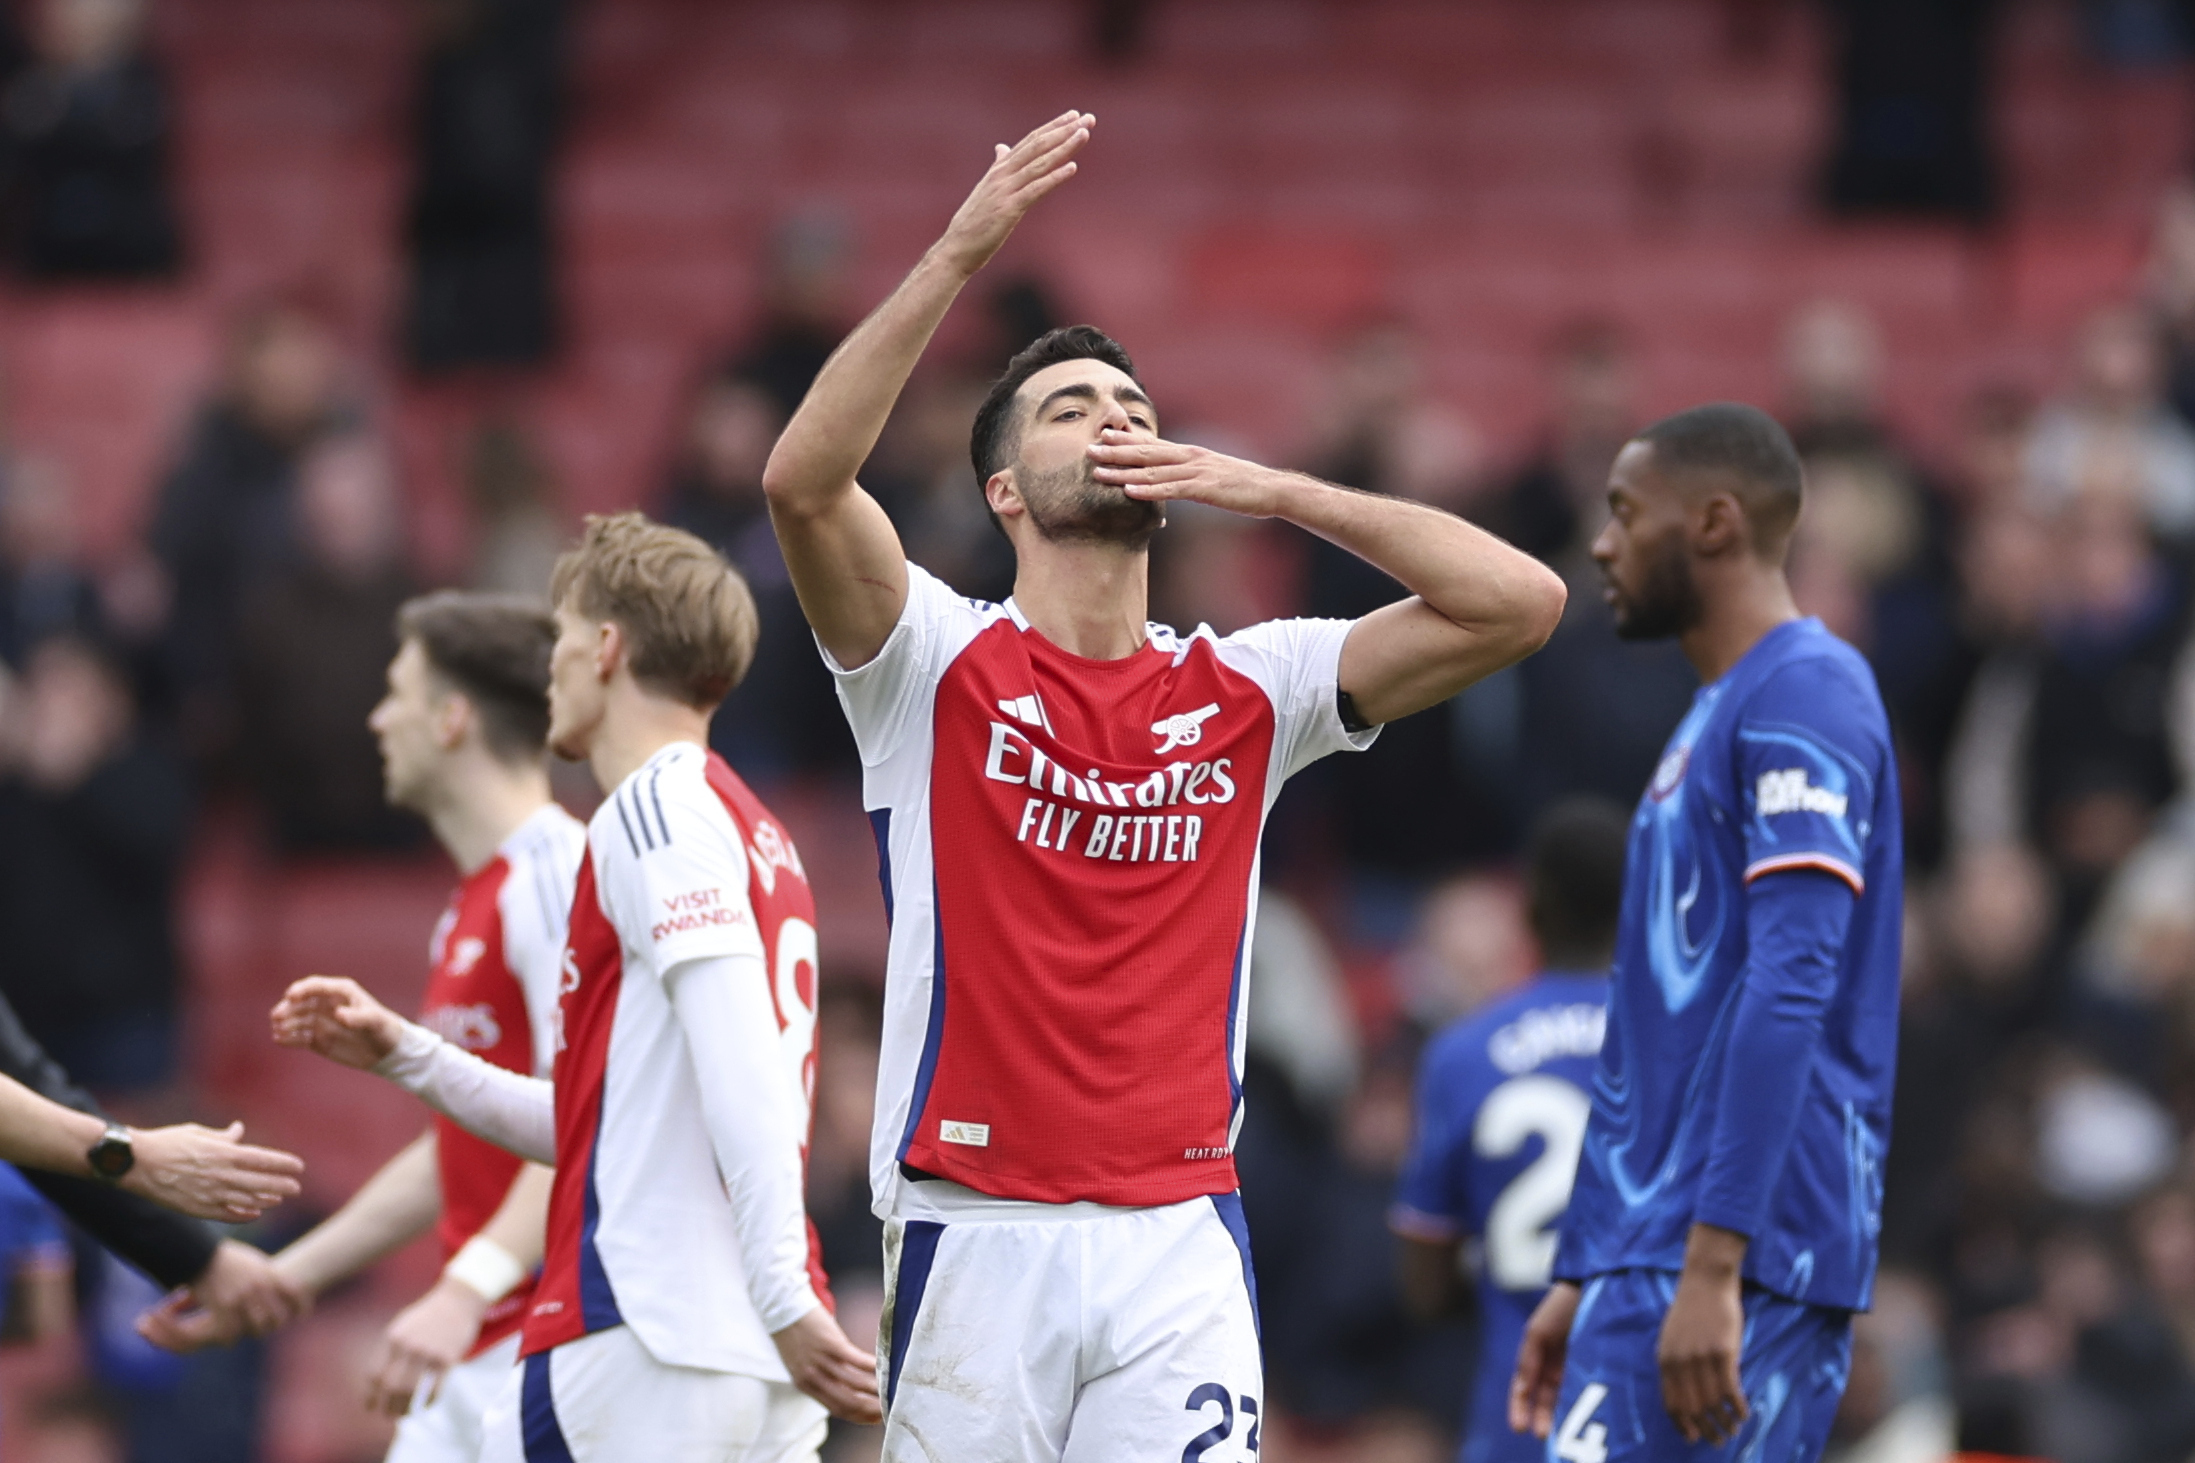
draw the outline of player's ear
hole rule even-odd
[[[437,709],[434,720],[434,732],[437,746],[445,752],[454,750],[462,741],[473,723],[474,711],[470,701],[463,695],[454,694],[443,697]]]
[[[627,648],[624,644],[622,629],[614,620],[605,620],[597,626],[597,644],[595,650],[595,669],[598,679],[605,683],[612,679],[618,669],[625,662]]]
[[[1742,506],[1734,495],[1729,493],[1704,494],[1693,509],[1693,549],[1704,557],[1718,557],[1737,552],[1751,552],[1751,528]]]
[[[1011,466],[994,473],[984,485],[986,501],[991,511],[1002,519],[1018,516],[1026,510]]]

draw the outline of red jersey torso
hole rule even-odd
[[[871,1172],[880,1213],[901,1210],[910,1168],[1007,1201],[1154,1206],[1234,1190],[1249,941],[1255,920],[1259,842],[1266,813],[1285,778],[1329,752],[1370,744],[1341,728],[1334,690],[1347,621],[1274,621],[1228,637],[1151,626],[1145,648],[1115,661],[1072,656],[1031,628],[1015,607],[966,600],[909,565],[909,604],[878,657],[837,679],[865,766],[865,799],[879,843],[892,930]]]
[[[560,809],[546,809],[516,832],[491,861],[460,881],[430,940],[431,971],[419,1022],[475,1056],[515,1071],[533,1073],[542,1049],[533,1025],[553,988],[554,953],[562,941],[572,873],[584,837],[579,824]],[[436,1231],[445,1262],[486,1224],[503,1203],[522,1160],[438,1115],[434,1119],[443,1207]],[[532,1278],[488,1309],[474,1354],[519,1329],[531,1298]],[[541,988],[529,1003],[528,980]],[[539,967],[524,974],[513,964]]]

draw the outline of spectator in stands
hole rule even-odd
[[[2169,185],[2160,197],[2146,269],[2145,303],[2161,329],[2166,351],[2166,398],[2183,422],[2195,424],[2195,179],[2182,178]]]
[[[1626,641],[1616,635],[1597,572],[1584,551],[1606,518],[1607,476],[1616,454],[1637,424],[1637,372],[1628,340],[1610,323],[1586,321],[1566,332],[1552,361],[1555,419],[1534,459],[1500,492],[1473,511],[1485,525],[1561,569],[1572,586],[1563,621],[1545,649],[1518,667],[1522,688],[1519,814],[1527,822],[1567,796],[1592,794],[1628,807],[1637,800],[1697,685],[1696,677],[1675,643]]]
[[[1483,681],[1452,701],[1386,727],[1376,753],[1312,770],[1304,785],[1321,800],[1339,836],[1339,852],[1357,878],[1362,934],[1377,929],[1386,943],[1400,942],[1417,895],[1435,878],[1462,865],[1505,855],[1515,840],[1520,671],[1512,669]],[[1479,441],[1467,422],[1425,384],[1418,343],[1409,328],[1381,321],[1346,340],[1330,365],[1315,445],[1306,466],[1315,476],[1352,487],[1411,496],[1444,508],[1463,508],[1478,485]],[[1354,619],[1392,600],[1400,591],[1390,578],[1352,555],[1314,538],[1305,549],[1303,614]]]
[[[1573,569],[1605,515],[1608,472],[1618,451],[1638,424],[1635,404],[1637,373],[1630,346],[1620,329],[1608,321],[1588,320],[1572,325],[1557,341],[1553,363],[1554,418],[1532,457],[1507,484],[1475,505],[1474,518],[1515,545],[1560,568]]]
[[[474,542],[469,582],[475,589],[544,597],[555,560],[568,545],[570,534],[558,509],[556,484],[548,465],[527,433],[513,421],[495,421],[481,427],[471,438],[465,460],[465,489],[473,520]]]
[[[178,964],[173,932],[173,887],[191,825],[188,785],[179,762],[140,728],[126,674],[95,642],[64,635],[46,640],[31,652],[5,703],[4,778],[0,778],[0,941],[11,954],[0,966],[0,988],[34,1036],[81,1081],[98,1091],[125,1092],[162,1087],[175,1077]]]
[[[2071,388],[2063,398],[2045,407],[2035,423],[2027,464],[2029,485],[2043,511],[2056,511],[2081,490],[2083,475],[2106,457],[2117,456],[2132,465],[2134,490],[2154,530],[2168,542],[2181,543],[2195,536],[2195,431],[2169,410],[2164,397],[2166,362],[2160,331],[2148,314],[2129,306],[2112,306],[2094,313],[2083,326],[2076,347]]]
[[[296,562],[267,581],[250,602],[243,639],[238,703],[246,767],[279,847],[289,853],[408,848],[420,841],[417,821],[386,804],[378,749],[365,721],[383,691],[383,670],[393,650],[392,625],[398,607],[418,590],[405,562],[393,468],[382,444],[367,434],[354,432],[325,438],[306,453],[298,467]]]
[[[1834,67],[1840,115],[1825,178],[1827,202],[1839,211],[1938,214],[1980,220],[1993,212],[1997,195],[1996,166],[1989,139],[1988,50],[1999,0],[1835,0],[1829,8],[1840,28]]]
[[[1011,594],[1016,565],[1009,547],[990,519],[968,452],[969,426],[988,386],[988,377],[949,366],[917,376],[898,404],[868,468],[876,494],[899,527],[909,558],[966,595],[996,602]]]
[[[15,457],[0,465],[0,661],[19,670],[31,648],[54,635],[100,636],[105,618],[97,585],[82,563],[74,506],[67,481],[56,463],[36,457]]]
[[[407,336],[411,363],[420,370],[537,364],[552,351],[556,319],[553,273],[553,184],[560,131],[565,0],[434,0],[415,8],[424,21],[424,54],[416,104],[416,163],[407,230],[412,276]]]
[[[316,312],[299,303],[280,301],[248,310],[232,327],[221,388],[200,411],[158,491],[148,545],[168,581],[163,661],[177,692],[187,747],[202,759],[217,760],[234,746],[235,729],[232,698],[243,607],[251,592],[292,560],[296,542],[294,494],[298,459],[313,442],[349,416],[340,389],[340,355],[332,331]]]
[[[790,219],[779,230],[766,257],[758,320],[750,344],[730,354],[730,370],[757,383],[774,399],[781,414],[789,421],[823,364],[853,323],[850,301],[851,233],[845,222],[834,214],[816,213]]]
[[[2167,690],[2189,629],[2188,595],[2181,573],[2158,550],[2144,516],[2139,466],[2124,457],[2094,461],[2081,490],[2050,525],[2061,590],[2047,621],[2029,734],[2028,805],[2043,849],[2065,881],[2074,921],[2083,921],[2103,879],[2142,841],[2152,817],[2178,790]]]
[[[182,262],[180,232],[171,195],[170,152],[174,121],[165,70],[146,45],[144,0],[41,0],[33,29],[34,58],[7,82],[0,106],[0,135],[9,175],[11,242],[18,267],[36,279],[142,278],[171,276]]]
[[[768,781],[796,771],[834,768],[851,773],[858,766],[828,672],[819,660],[786,571],[761,488],[761,472],[786,418],[771,390],[755,378],[721,368],[705,376],[693,398],[668,478],[661,510],[662,521],[695,534],[719,550],[742,574],[755,596],[761,629],[751,670],[721,706],[712,725],[712,745],[750,777]]]

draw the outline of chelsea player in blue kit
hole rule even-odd
[[[1702,682],[1633,818],[1606,1035],[1579,1167],[1548,1294],[1528,1323],[1510,1396],[1511,1425],[1545,1438],[1554,1463],[1674,1459],[1811,1460],[1819,1455],[1847,1378],[1851,1315],[1871,1301],[1895,1050],[1902,887],[1899,804],[1888,722],[1871,672],[1857,652],[1795,609],[1782,567],[1801,501],[1801,466],[1785,432],[1754,408],[1715,404],[1663,420],[1625,446],[1610,475],[1611,520],[1593,545],[1622,636],[1678,638]]]
[[[1608,803],[1584,798],[1553,808],[1534,828],[1526,857],[1527,916],[1540,947],[1543,974],[1445,1029],[1429,1045],[1420,1069],[1413,1139],[1389,1222],[1399,1237],[1404,1300],[1421,1319],[1436,1319],[1461,1300],[1462,1259],[1467,1250],[1481,1318],[1476,1370],[1461,1463],[1535,1463],[1545,1445],[1507,1428],[1505,1399],[1526,1320],[1550,1284],[1559,1222],[1569,1197],[1590,1106],[1589,1092],[1599,1057],[1625,855],[1626,816]]]

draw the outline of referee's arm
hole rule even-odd
[[[220,1240],[209,1224],[175,1213],[149,1200],[106,1183],[25,1167],[21,1171],[26,1180],[89,1235],[165,1287],[183,1286],[205,1273]],[[105,1118],[98,1106],[30,1036],[5,998],[0,996],[0,1072],[54,1102]]]

